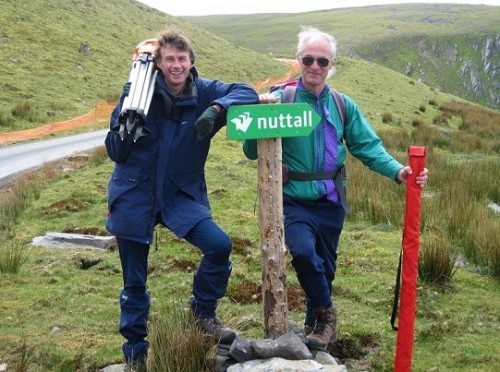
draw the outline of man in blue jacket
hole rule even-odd
[[[306,296],[307,309],[304,328],[310,348],[325,350],[328,344],[336,340],[336,312],[331,297],[336,268],[337,248],[346,212],[345,187],[342,175],[347,150],[371,169],[398,182],[406,183],[413,170],[408,166],[403,166],[386,151],[381,141],[352,99],[344,95],[345,113],[338,108],[326,82],[334,72],[336,59],[336,42],[332,36],[314,28],[304,28],[299,34],[297,56],[301,70],[301,76],[297,84],[294,102],[309,103],[323,119],[309,136],[282,138],[282,158],[288,169],[288,181],[283,186],[285,241],[292,257],[292,264]],[[260,96],[261,104],[284,100],[284,88]],[[243,148],[247,158],[257,159],[257,140],[246,140]],[[424,169],[416,178],[416,183],[423,187],[427,180],[428,170]]]
[[[120,131],[120,115],[126,90],[111,116],[110,128],[105,141],[108,155],[116,164],[109,184],[108,195],[109,214],[106,223],[107,230],[116,237],[123,273],[123,288],[120,295],[120,332],[127,339],[122,348],[127,363],[134,365],[146,358],[149,345],[147,339],[147,322],[150,306],[150,300],[147,285],[148,255],[153,236],[153,229],[158,224],[164,225],[174,233],[200,249],[203,256],[194,277],[191,302],[191,309],[201,329],[221,343],[231,343],[236,336],[234,331],[224,326],[216,315],[217,301],[224,296],[231,270],[230,253],[232,246],[230,238],[212,219],[207,192],[204,169],[212,137],[225,125],[226,111],[230,105],[258,103],[258,95],[250,85],[238,83],[231,84],[200,78],[194,66],[195,53],[188,39],[175,31],[166,31],[158,37],[158,45],[155,52],[155,64],[158,71],[153,95],[143,132],[148,134],[137,138],[134,134],[135,128],[125,136]]]

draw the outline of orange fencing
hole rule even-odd
[[[100,121],[108,121],[116,102],[97,102],[95,108],[90,112],[78,117],[64,121],[50,123],[36,128],[6,133],[0,133],[0,145],[35,139],[58,132],[62,132],[94,124]],[[299,66],[296,60],[281,60],[291,65],[290,69],[284,77],[278,78],[269,78],[254,85],[254,89],[259,90],[270,86],[279,82],[291,79],[298,73]]]
[[[39,138],[48,135],[59,132],[62,132],[94,124],[100,121],[108,121],[116,102],[98,102],[93,110],[85,114],[75,118],[60,122],[54,122],[35,128],[12,132],[4,133],[0,133],[0,145]]]

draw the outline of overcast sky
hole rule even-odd
[[[156,8],[168,14],[175,16],[190,16],[224,14],[244,14],[267,13],[299,13],[316,10],[388,4],[419,3],[442,3],[486,5],[500,6],[500,0],[473,0],[465,1],[457,0],[441,1],[437,0],[421,1],[414,1],[396,0],[392,1],[362,0],[255,0],[246,0],[242,2],[237,0],[199,0],[195,2],[192,0],[139,0],[140,2]]]

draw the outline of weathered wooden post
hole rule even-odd
[[[276,338],[288,332],[288,316],[286,274],[286,248],[284,238],[282,185],[282,158],[281,137],[271,139],[258,139],[258,174],[259,218],[262,264],[262,293],[264,317],[264,331],[267,338]]]
[[[282,156],[281,137],[304,136],[312,132],[321,119],[308,104],[262,104],[254,105],[230,106],[228,113],[227,137],[234,140],[257,139],[258,157],[259,223],[260,228],[262,263],[262,293],[264,313],[264,329],[266,337],[274,339],[288,332],[288,315],[286,277],[286,249],[284,237],[282,183]]]

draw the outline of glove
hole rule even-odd
[[[123,107],[123,105],[125,98],[129,95],[131,86],[131,82],[130,81],[126,83],[125,83],[122,89],[122,93],[120,97],[120,106]]]
[[[195,127],[197,132],[197,136],[198,140],[202,140],[209,137],[213,130],[215,120],[218,116],[218,112],[216,108],[211,106],[205,110],[195,123]]]
[[[132,83],[129,81],[125,83],[122,89],[122,96],[125,97],[129,95],[131,86]]]

